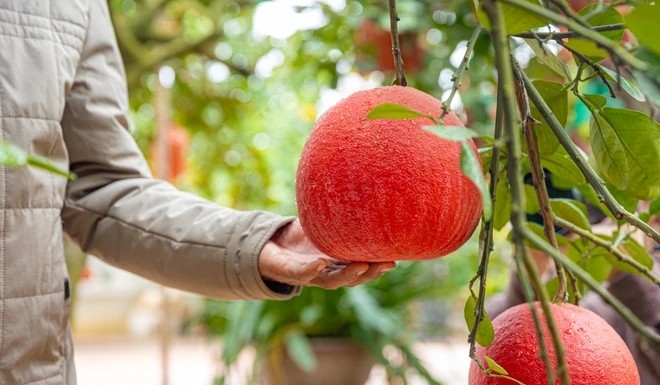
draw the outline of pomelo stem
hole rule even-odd
[[[401,53],[399,40],[398,27],[397,23],[400,20],[396,9],[396,0],[388,0],[389,7],[390,23],[392,48],[395,70],[395,78],[393,82],[394,85],[407,86],[407,80],[404,73],[404,65]]]
[[[472,57],[473,50],[477,39],[479,36],[482,29],[480,24],[475,28],[471,37],[466,46],[466,51],[460,64],[452,78],[453,84],[451,91],[447,99],[442,104],[442,113],[440,116],[440,120],[450,111],[451,103],[461,85],[461,80],[465,71],[468,70],[469,63]]]

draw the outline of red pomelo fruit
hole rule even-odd
[[[572,385],[640,385],[640,378],[635,361],[623,340],[607,322],[596,314],[586,309],[570,304],[551,305],[551,310],[564,345],[565,356]],[[524,303],[508,309],[493,320],[495,339],[489,347],[485,348],[479,346],[476,353],[479,360],[486,368],[484,356],[488,356],[508,372],[509,376],[527,385],[547,385],[547,377],[543,361],[540,357],[540,349],[529,304]],[[469,374],[469,385],[510,385],[516,383],[508,379],[491,377],[483,373],[476,363],[472,362]],[[535,305],[537,312],[544,328],[544,341],[554,370],[556,362],[552,339],[538,301]]]
[[[319,118],[302,151],[296,178],[296,196],[301,224],[309,239],[324,253],[338,259],[352,261],[371,261],[422,260],[440,257],[456,250],[467,241],[478,223],[482,208],[479,190],[460,170],[460,143],[443,139],[427,131],[422,127],[434,124],[428,117],[419,117],[400,120],[367,118],[368,112],[382,103],[395,103],[436,117],[441,115],[441,102],[435,98],[411,87],[389,86],[354,93],[331,108]],[[454,114],[447,114],[443,120],[445,125],[463,126]],[[474,143],[469,142],[478,157]]]

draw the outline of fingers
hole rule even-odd
[[[323,288],[332,290],[344,286],[355,286],[376,279],[386,272],[391,270],[396,266],[394,262],[374,263],[357,262],[351,263],[340,262],[336,263],[330,262],[327,268],[322,271],[316,279],[312,280],[312,284]]]
[[[370,281],[378,278],[384,274],[392,270],[396,267],[396,263],[392,262],[384,262],[380,263],[369,263],[369,269],[363,274],[354,282],[349,286],[356,286]]]

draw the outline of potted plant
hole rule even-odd
[[[443,285],[440,275],[446,274],[447,268],[434,268],[448,262],[442,260],[420,262],[400,262],[396,269],[373,282],[352,288],[342,288],[332,291],[310,288],[305,288],[300,295],[287,301],[248,301],[228,302],[208,301],[199,320],[211,336],[219,338],[222,343],[222,368],[216,384],[225,384],[243,350],[251,347],[256,355],[255,365],[246,376],[249,384],[296,385],[293,376],[308,373],[315,377],[305,379],[297,383],[318,385],[333,377],[342,385],[364,384],[374,363],[380,363],[386,370],[391,383],[405,383],[404,377],[413,370],[430,384],[440,384],[428,372],[412,348],[417,336],[409,328],[415,317],[415,309],[410,305],[421,299],[437,298],[447,294],[447,285]],[[338,351],[343,360],[350,364],[350,368],[337,368],[334,363],[317,362],[327,356],[329,351]],[[320,368],[330,368],[330,376],[319,372]],[[341,378],[341,373],[350,373],[350,380]]]

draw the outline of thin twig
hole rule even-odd
[[[641,71],[648,71],[648,64],[637,58],[616,42],[611,40],[607,37],[589,28],[585,27],[579,23],[535,4],[522,0],[500,0],[503,2],[525,10],[532,13],[545,18],[552,22],[566,26],[583,37],[593,41],[608,52],[613,61],[619,60],[628,64],[632,67]]]
[[[651,270],[634,259],[622,253],[614,244],[607,241],[588,231],[583,229],[576,225],[561,218],[555,217],[554,223],[580,236],[605,249],[618,260],[631,266],[634,268],[656,285],[660,285],[660,277],[656,276]]]
[[[534,38],[538,37],[544,40],[560,40],[568,38],[572,38],[581,37],[582,35],[574,31],[569,31],[565,32],[528,32],[520,33],[513,36],[524,38]],[[611,24],[607,25],[590,27],[592,31],[601,32],[605,32],[618,30],[625,29],[625,25],[622,23],[617,24]]]
[[[501,83],[502,96],[501,100],[504,104],[504,123],[503,128],[506,133],[506,142],[508,153],[507,163],[508,169],[507,175],[511,190],[511,221],[513,228],[512,235],[518,259],[522,258],[527,270],[539,292],[537,294],[542,306],[548,328],[552,337],[560,382],[563,385],[570,385],[563,345],[543,285],[539,284],[540,280],[533,264],[526,252],[524,232],[526,225],[524,206],[525,199],[522,179],[521,158],[521,146],[519,132],[521,125],[520,117],[516,110],[516,105],[512,65],[510,59],[510,49],[504,26],[504,18],[499,8],[499,3],[492,0],[486,0],[481,4],[490,21],[499,84]],[[550,380],[552,368],[546,367]]]
[[[569,51],[578,58],[580,62],[585,64],[589,66],[608,88],[609,93],[611,98],[616,98],[616,95],[605,75],[598,65],[588,58],[572,48],[562,41],[558,41],[558,44]],[[620,75],[617,83],[618,89],[621,90],[620,79]]]
[[[639,229],[645,234],[657,242],[660,242],[660,233],[636,216],[627,211],[612,195],[606,187],[604,181],[597,175],[577,148],[534,86],[529,78],[522,72],[522,77],[530,99],[548,124],[560,143],[585,177],[588,182],[595,190],[599,198],[616,218],[627,222]]]
[[[468,68],[476,41],[479,36],[482,29],[481,25],[478,25],[474,30],[472,35],[466,46],[466,51],[460,64],[452,78],[453,84],[450,94],[446,100],[442,104],[442,112],[440,116],[441,119],[448,113],[451,105],[451,103],[461,85],[461,81],[464,73]]]
[[[520,73],[522,70],[517,62],[512,58],[514,72],[514,76],[516,80],[516,91],[518,103],[523,117],[523,131],[528,151],[528,157],[530,164],[534,188],[540,208],[540,213],[543,220],[544,233],[551,244],[558,249],[558,246],[553,224],[554,214],[550,206],[549,197],[545,181],[545,174],[541,165],[539,149],[534,126],[537,122],[531,115],[527,96]],[[562,266],[555,263],[555,267],[558,279],[558,289],[552,301],[556,303],[566,302],[568,293],[566,283],[566,277]]]
[[[476,321],[468,336],[468,341],[470,345],[469,356],[481,366],[476,356],[476,335],[479,324],[483,318],[485,311],[484,307],[485,303],[488,266],[490,253],[493,251],[493,213],[491,213],[491,218],[485,218],[480,236],[481,256],[477,273],[470,282],[470,291],[477,278],[480,281],[475,312]],[[500,148],[493,145],[491,161],[489,172],[490,176],[489,186],[491,197],[492,207],[495,207],[496,201],[496,188],[498,180],[499,170],[499,158]],[[498,100],[495,120],[494,141],[500,140],[502,135],[502,105]]]
[[[559,263],[575,274],[575,276],[583,282],[595,292],[600,295],[603,300],[610,305],[626,320],[629,325],[643,337],[656,344],[660,345],[660,335],[651,328],[648,327],[625,306],[590,275],[574,262],[555,249],[542,238],[529,229],[525,228],[524,232],[525,238],[529,240],[534,246],[540,249],[552,257],[556,263]]]
[[[407,80],[404,73],[404,65],[401,54],[399,40],[398,28],[397,24],[400,19],[397,13],[396,6],[396,0],[388,0],[390,20],[391,36],[393,56],[395,68],[395,78],[393,81],[393,85],[407,86]]]

